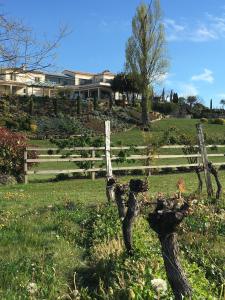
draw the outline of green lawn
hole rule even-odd
[[[73,287],[72,281],[74,273],[89,266],[89,252],[92,248],[92,238],[90,233],[100,235],[105,232],[107,223],[93,225],[92,218],[101,205],[106,202],[105,191],[105,179],[99,179],[95,181],[87,180],[72,180],[48,183],[37,183],[4,187],[0,187],[0,237],[1,241],[0,250],[0,298],[6,300],[17,299],[70,299],[65,297]],[[186,193],[191,193],[197,188],[197,182],[195,174],[190,173],[152,176],[149,180],[150,189],[149,196],[155,196],[159,192],[173,194],[176,190],[176,182],[182,175],[186,184]],[[35,282],[38,289],[35,298],[29,293],[29,284]],[[95,251],[104,251],[105,244],[104,240],[95,245]],[[82,285],[82,274],[79,278],[81,289],[88,285],[88,281]],[[220,172],[221,182],[225,182],[225,172]],[[119,182],[127,182],[131,177],[121,177]],[[101,276],[101,272],[106,272],[106,266],[96,272]],[[81,299],[106,299],[86,296]],[[142,231],[143,225],[138,230],[144,240]],[[213,250],[215,241],[210,244]],[[115,227],[120,233],[120,226]],[[88,288],[87,295],[92,292]],[[109,236],[114,234],[109,230]],[[164,269],[161,263],[160,271]],[[106,275],[110,277],[110,273]]]
[[[171,118],[167,119],[163,119],[159,121],[152,123],[151,127],[151,131],[149,135],[150,137],[152,139],[161,137],[163,134],[163,132],[171,127],[175,127],[181,131],[190,135],[195,136],[196,134],[196,125],[200,121],[197,119],[182,119]],[[136,128],[126,132],[117,133],[112,136],[112,142],[116,143],[120,142],[124,145],[143,145],[147,143],[145,137],[149,134],[145,134],[137,128]],[[203,124],[203,129],[206,134],[208,138],[223,138],[225,141],[225,126],[223,125],[207,124]]]
[[[154,299],[154,292],[150,283],[150,278],[166,278],[157,237],[149,228],[144,218],[140,218],[135,226],[134,235],[134,242],[138,252],[137,256],[130,259],[125,256],[123,245],[121,241],[121,228],[115,207],[106,206],[105,185],[105,179],[101,178],[94,181],[87,179],[80,179],[55,182],[47,182],[52,176],[47,175],[39,176],[29,176],[31,183],[0,187],[0,299],[8,300],[45,299],[53,300],[60,299],[75,299],[74,274],[76,274],[76,280],[77,288],[82,295],[81,300],[116,300],[129,299],[131,290],[136,294],[136,300]],[[225,258],[224,247],[224,227],[223,212],[225,195],[223,190],[223,197],[218,206],[214,206],[213,201],[207,200],[205,188],[198,205],[195,209],[194,214],[187,218],[179,234],[182,252],[182,261],[194,290],[194,300],[205,299],[212,300],[219,299],[224,278],[223,267],[223,262]],[[197,188],[197,179],[195,173],[174,173],[149,177],[149,198],[153,198],[160,192],[168,194],[172,194],[177,191],[176,183],[181,176],[185,182],[187,195],[194,192]],[[172,126],[176,126],[180,129],[195,134],[195,125],[199,120],[166,119],[152,124],[153,136],[163,135],[163,130]],[[144,136],[138,128],[111,136],[114,145],[121,141],[123,145],[143,145],[146,141]],[[65,169],[74,167],[74,163],[59,163],[49,162],[32,167],[38,169]],[[225,135],[225,127],[221,125],[204,125],[206,134],[220,137]],[[186,158],[155,161],[151,163],[186,163]],[[42,147],[52,147],[48,140],[41,141],[30,141],[30,144]],[[180,150],[160,150],[160,154],[182,154]],[[225,171],[220,170],[219,174],[222,185],[225,181]],[[131,177],[119,177],[119,182],[128,182]],[[32,293],[29,285],[34,283],[37,290]],[[163,299],[172,299],[170,288],[167,296]],[[209,153],[213,153],[217,150],[209,149]],[[219,149],[219,153],[225,150]],[[145,287],[140,285],[144,282]]]

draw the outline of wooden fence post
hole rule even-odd
[[[202,124],[197,124],[196,127],[197,129],[198,141],[201,154],[202,161],[204,170],[205,180],[207,189],[207,193],[209,197],[212,197],[213,195],[213,190],[210,173],[208,163],[208,159],[207,152],[204,140],[204,136],[202,126]]]
[[[147,153],[146,153],[148,157],[146,161],[146,166],[150,166],[151,158],[150,159],[151,152],[150,145],[148,145],[147,149]],[[146,169],[146,176],[151,176],[151,172],[150,168],[148,169]]]
[[[27,173],[28,169],[27,159],[28,157],[27,152],[28,154],[27,149],[28,148],[25,148],[24,155],[24,183],[27,184],[28,182],[28,177]]]
[[[96,173],[94,172],[91,173],[92,180],[95,180],[95,177]],[[95,150],[92,150],[92,158],[95,158]],[[94,162],[92,165],[92,168],[94,168]]]
[[[105,121],[105,151],[106,167],[106,177],[108,178],[113,177],[112,170],[111,157],[110,140],[110,121]]]
[[[108,202],[109,203],[110,203],[115,200],[115,193],[116,181],[113,177],[111,160],[111,156],[110,139],[110,121],[105,121],[105,151],[106,169],[106,195]]]

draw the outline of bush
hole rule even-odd
[[[154,111],[156,111],[166,115],[169,114],[177,112],[179,107],[178,104],[169,102],[160,103],[156,102],[155,101],[152,105],[153,112]]]
[[[18,129],[19,127],[19,123],[18,122],[11,119],[6,119],[5,122],[5,126],[9,129]]]
[[[208,119],[206,118],[202,118],[200,119],[201,123],[208,123]]]
[[[34,133],[37,131],[37,125],[35,124],[31,124],[30,127],[31,132]]]
[[[0,128],[0,173],[14,176],[17,180],[18,182],[21,178],[21,174],[22,176],[24,173],[24,153],[25,149],[27,146],[27,140],[25,135],[11,132],[11,131],[5,128]],[[32,152],[29,158],[34,158],[36,157],[36,153]]]
[[[89,133],[89,130],[86,129],[79,120],[68,116],[65,116],[59,113],[58,117],[40,117],[36,119],[37,128],[37,132],[36,130],[38,136],[43,137],[54,136],[59,135],[63,137],[72,135]]]
[[[210,122],[211,124],[224,125],[225,125],[225,119],[219,118],[215,118],[217,119],[211,119]]]

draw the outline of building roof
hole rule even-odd
[[[44,72],[45,75],[58,77],[69,78],[70,78],[70,76],[66,74],[58,72]]]
[[[93,73],[80,71],[68,70],[64,70],[64,72],[68,72],[76,74],[86,75],[90,75],[93,76],[97,74]]]
[[[109,75],[116,75],[108,70],[105,70],[99,73],[93,73],[80,71],[74,70],[64,70],[64,72],[68,72],[76,74],[87,75],[93,76],[96,75],[108,74]]]

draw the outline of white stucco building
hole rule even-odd
[[[56,88],[57,89],[68,87],[71,91],[71,97],[76,98],[79,94],[80,98],[97,97],[98,99],[111,97],[111,81],[115,75],[107,70],[100,73],[93,73],[65,70],[61,73],[54,73],[39,71],[29,71],[13,68],[2,68],[0,71],[0,95],[24,95],[47,96],[51,97],[55,95]]]
[[[75,84],[69,87],[74,91],[75,98],[78,94],[81,98],[96,97],[99,99],[104,98],[109,98],[112,92],[111,87],[111,81],[115,76],[116,75],[110,72],[111,71],[106,70],[100,73],[92,73],[76,71],[66,70],[62,73],[73,78],[74,83]]]

